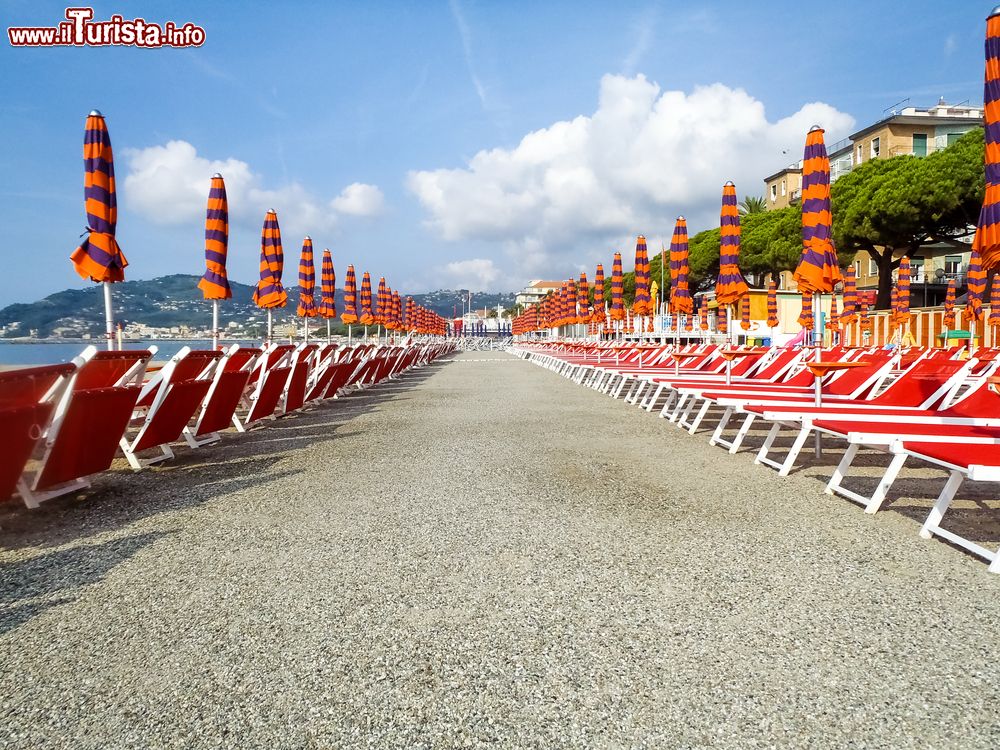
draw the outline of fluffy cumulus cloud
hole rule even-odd
[[[276,208],[281,224],[316,232],[333,229],[340,215],[373,216],[382,209],[383,197],[378,187],[354,182],[332,200],[322,200],[297,182],[279,186],[268,186],[261,175],[255,173],[247,163],[238,159],[212,160],[198,154],[194,146],[186,141],[175,140],[159,146],[124,150],[126,172],[122,185],[122,197],[129,207],[153,222],[164,225],[182,224],[203,219],[209,181],[212,174],[219,172],[225,177],[231,222],[260,223],[267,208]]]
[[[367,217],[375,216],[381,213],[384,205],[384,197],[382,192],[377,186],[363,183],[353,183],[348,186],[331,202],[331,206],[340,213],[348,215]]]
[[[475,291],[489,290],[495,288],[495,283],[500,277],[500,271],[491,259],[475,258],[448,263],[439,269],[438,277],[450,288],[469,289]]]
[[[847,135],[854,123],[853,118],[824,103],[807,103],[796,112],[775,122],[767,119],[764,105],[745,91],[717,84],[699,87],[690,92],[665,91],[644,76],[626,77],[607,74],[601,81],[598,109],[591,115],[560,122],[524,136],[516,147],[479,151],[464,168],[410,172],[406,183],[427,212],[427,225],[445,240],[482,240],[499,242],[520,275],[562,277],[591,266],[593,259],[609,261],[613,248],[624,248],[641,232],[655,242],[668,241],[676,215],[686,214],[692,231],[716,226],[723,182],[734,180],[740,195],[763,195],[762,178],[801,157],[806,133],[814,123],[826,128],[828,143]]]

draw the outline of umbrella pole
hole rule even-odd
[[[219,314],[219,304],[218,300],[213,300],[213,317],[212,340],[212,344],[213,350],[218,349],[218,344],[219,324],[218,320]]]
[[[265,343],[270,344],[272,337],[273,322],[272,315],[272,311],[269,307],[267,314],[267,339]]]
[[[331,333],[331,322],[329,318],[327,318],[327,344],[331,343],[332,338]]]
[[[820,305],[822,297],[819,293],[815,292],[813,296],[813,312],[814,316],[813,341],[816,348],[816,363],[821,361],[822,344],[821,333],[819,326],[821,315]],[[814,430],[814,445],[815,455],[818,459],[822,454],[822,440],[819,430]],[[815,399],[817,408],[821,406],[821,378],[815,375]]]
[[[111,291],[111,282],[103,282],[104,301],[105,311],[106,337],[106,347],[109,351],[113,350],[114,331],[113,314]]]
[[[309,327],[308,318],[304,318],[304,343],[308,344],[309,338]]]
[[[352,340],[352,326],[350,323],[348,326],[348,343],[351,344]]]

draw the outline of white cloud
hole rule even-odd
[[[384,203],[384,195],[378,186],[356,182],[344,188],[338,197],[331,201],[331,206],[340,213],[353,216],[372,217],[381,213]]]
[[[217,171],[225,177],[231,223],[241,222],[258,227],[267,209],[273,208],[277,211],[283,230],[287,224],[296,234],[331,230],[336,226],[338,214],[367,215],[382,205],[382,193],[376,186],[354,183],[332,200],[322,200],[296,181],[278,187],[266,186],[263,176],[252,170],[249,164],[238,159],[212,160],[199,155],[193,145],[185,141],[175,140],[162,145],[125,150],[126,173],[120,195],[130,209],[157,224],[176,225],[203,220],[210,177]]]
[[[461,261],[451,262],[439,269],[439,277],[451,288],[463,288],[478,291],[490,290],[500,276],[500,272],[491,259],[475,258]]]
[[[519,271],[563,278],[583,267],[592,274],[592,260],[608,262],[614,249],[628,250],[636,235],[643,232],[656,248],[662,239],[668,242],[676,215],[685,214],[693,231],[717,225],[722,185],[733,179],[740,194],[763,194],[762,178],[800,157],[809,127],[817,123],[826,128],[828,144],[848,134],[855,120],[824,103],[809,103],[788,117],[772,122],[766,118],[764,105],[746,92],[717,83],[690,91],[665,91],[641,75],[634,77],[607,75],[601,80],[599,106],[591,116],[580,116],[525,135],[515,148],[480,151],[465,168],[410,172],[406,183],[428,213],[427,225],[444,239],[498,241]]]

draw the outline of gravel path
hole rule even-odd
[[[111,473],[81,500],[54,501],[38,512],[4,510],[0,535],[0,747],[702,747],[915,747],[995,748],[1000,745],[999,580],[981,563],[942,543],[921,541],[913,520],[891,512],[872,519],[850,503],[826,497],[805,472],[781,481],[743,455],[731,456],[654,418],[508,355],[474,352],[276,424],[138,475]]]

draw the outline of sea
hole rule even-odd
[[[89,344],[84,341],[67,342],[63,341],[0,341],[0,367],[41,365],[68,362],[81,353]],[[167,360],[185,346],[202,349],[211,349],[211,339],[156,339],[152,340],[128,340],[123,342],[124,349],[146,349],[154,345],[158,348],[153,360]],[[219,343],[228,347],[235,343],[248,346],[259,346],[262,342],[245,340],[236,341],[227,339]],[[99,348],[104,348],[103,340],[88,342]]]

